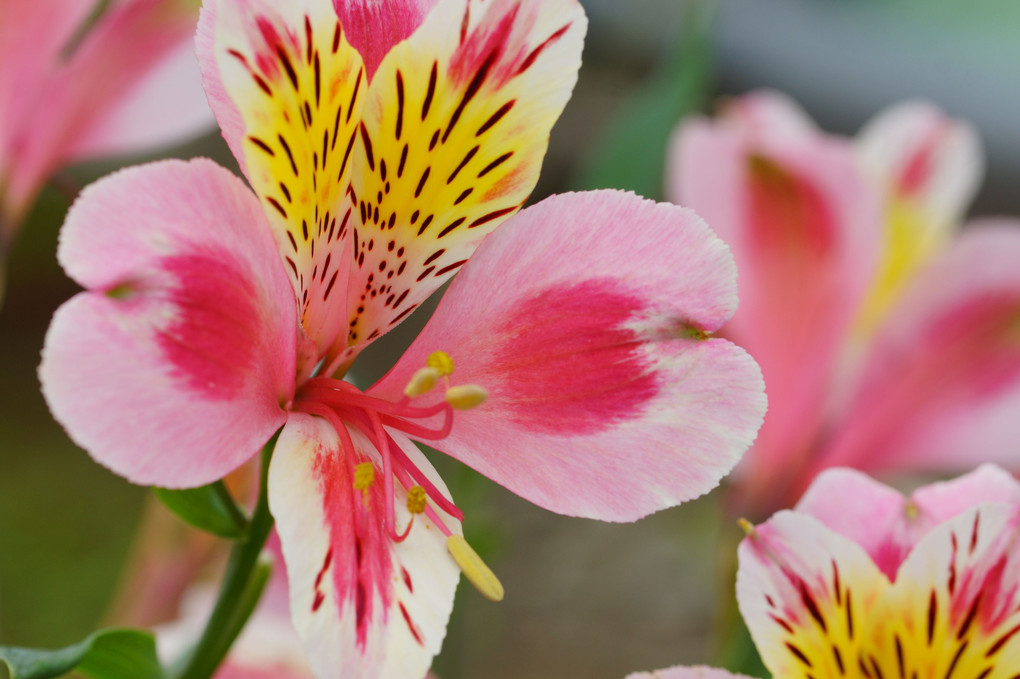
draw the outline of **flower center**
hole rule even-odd
[[[403,397],[396,403],[366,394],[353,385],[340,379],[319,377],[310,378],[300,388],[291,409],[324,418],[331,423],[341,442],[343,457],[351,468],[352,491],[361,495],[367,504],[369,489],[380,480],[384,485],[386,530],[395,542],[402,542],[410,534],[416,515],[425,514],[446,537],[449,552],[468,579],[484,595],[493,600],[502,599],[503,591],[500,582],[462,537],[453,533],[437,513],[437,509],[460,522],[464,520],[463,514],[412,461],[392,437],[390,431],[399,431],[416,440],[439,441],[448,436],[452,428],[454,411],[475,408],[486,400],[487,391],[476,385],[450,385],[454,364],[448,353],[438,351],[429,356],[426,367],[417,371],[405,388]],[[382,464],[381,477],[373,462],[355,462],[360,458],[350,434],[349,428],[356,429],[367,438],[379,453]],[[406,505],[412,518],[401,532],[396,525],[394,479],[407,492]],[[433,405],[423,406],[415,405],[415,399],[433,390],[441,380],[445,383],[445,399]]]

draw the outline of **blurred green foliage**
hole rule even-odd
[[[93,679],[164,679],[164,674],[157,658],[154,638],[151,633],[128,629],[108,629],[95,632],[81,642],[62,649],[50,650],[29,649],[12,647],[0,647],[0,662],[6,663],[13,679],[50,679],[61,676],[74,669]]]
[[[582,160],[571,187],[577,190],[612,188],[630,190],[645,197],[661,200],[664,192],[663,179],[668,140],[677,123],[686,116],[702,110],[708,102],[713,83],[709,30],[713,4],[706,2],[693,2],[687,9],[686,29],[683,39],[676,41],[661,65],[633,96],[624,102],[607,127],[601,132],[593,149]]]

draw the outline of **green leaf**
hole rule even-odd
[[[708,25],[711,2],[693,3],[688,13],[684,39],[678,41],[666,61],[621,109],[601,133],[599,142],[585,160],[572,183],[574,189],[581,190],[608,188],[631,190],[643,196],[655,199],[662,199],[667,141],[680,119],[703,108],[708,98],[712,83],[712,63],[709,45]]]
[[[60,676],[75,669],[95,679],[166,679],[157,658],[153,634],[142,630],[112,628],[95,632],[82,642],[62,649],[46,650],[0,646],[0,662],[6,664],[12,679],[47,679]]]
[[[172,511],[188,524],[224,538],[237,540],[245,537],[249,523],[221,480],[209,485],[193,489],[175,490],[156,487],[154,491],[157,497]]]

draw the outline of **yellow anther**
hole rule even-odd
[[[454,364],[452,359],[446,352],[440,351],[434,351],[427,359],[426,365],[431,368],[437,371],[440,376],[450,376],[454,371]]]
[[[484,388],[476,385],[459,385],[450,388],[446,391],[445,398],[446,402],[453,408],[457,410],[468,410],[476,407],[480,405],[487,399],[488,393]]]
[[[433,389],[440,375],[439,371],[435,368],[431,367],[425,367],[418,370],[413,376],[403,391],[406,397],[413,398],[422,395]]]
[[[757,533],[754,525],[748,520],[744,518],[740,518],[737,522],[738,526],[744,531],[747,536],[752,538],[756,537]]]
[[[449,552],[470,583],[484,596],[489,600],[497,602],[502,600],[504,595],[503,586],[495,575],[461,535],[452,535],[448,537],[447,544]]]
[[[906,502],[904,508],[904,512],[907,519],[912,521],[917,519],[920,514],[920,509],[912,498]]]
[[[365,491],[374,483],[375,477],[375,469],[373,463],[369,462],[364,462],[356,465],[353,484],[355,489]]]
[[[407,507],[409,512],[413,514],[420,514],[425,511],[427,503],[427,495],[424,488],[416,485],[411,487],[408,491],[407,500]]]

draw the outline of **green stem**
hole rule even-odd
[[[268,566],[258,558],[273,526],[273,519],[268,507],[267,484],[269,464],[277,438],[273,436],[262,452],[259,496],[249,524],[246,538],[236,543],[232,551],[217,601],[197,645],[171,668],[168,674],[173,679],[209,679],[219,666],[246,622],[256,603],[268,578]]]
[[[245,514],[234,499],[224,482],[221,480],[214,483],[212,487],[216,495],[221,501],[223,506],[233,519],[237,526],[247,530],[248,523],[248,519]]]

